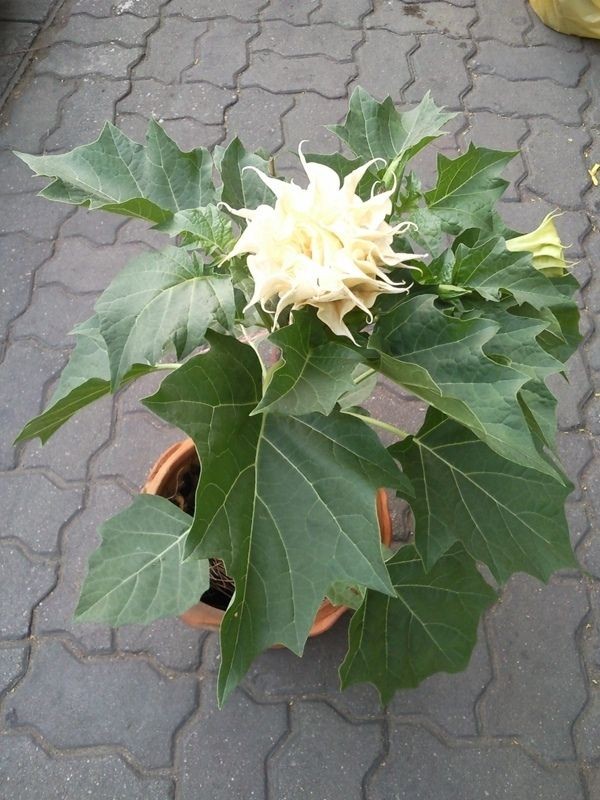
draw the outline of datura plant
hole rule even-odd
[[[78,410],[154,371],[165,377],[157,391],[141,401],[147,409],[193,438],[201,464],[193,518],[163,498],[144,494],[102,526],[102,543],[93,555],[75,615],[119,626],[180,613],[197,602],[208,588],[208,559],[219,559],[236,586],[221,627],[220,703],[228,696],[261,650],[278,643],[300,655],[322,599],[354,598],[347,654],[340,668],[342,686],[364,681],[375,684],[383,702],[438,671],[455,672],[467,666],[481,615],[513,572],[525,572],[544,581],[556,570],[575,566],[563,506],[571,488],[556,458],[556,400],[546,384],[551,375],[561,375],[579,340],[575,287],[551,216],[529,234],[509,229],[494,207],[508,184],[500,175],[515,154],[472,146],[456,159],[438,154],[436,183],[424,188],[410,161],[437,137],[450,117],[427,96],[415,108],[402,112],[356,88],[344,123],[331,126],[347,154],[314,154],[305,142],[298,153],[306,178],[299,184],[285,179],[268,153],[247,151],[237,137],[228,146],[182,152],[154,121],[142,146],[108,123],[96,141],[60,155],[19,155],[36,174],[52,179],[41,193],[45,198],[145,220],[173,242],[162,251],[140,256],[122,270],[96,302],[94,315],[74,329],[75,346],[46,410],[27,424],[17,441],[38,437],[44,442]],[[396,383],[429,407],[420,429],[411,436],[362,408],[378,379]],[[415,539],[389,550],[380,544],[375,497],[379,487],[391,490],[411,505]],[[258,342],[260,331],[275,362],[270,364]],[[377,434],[382,427],[395,441],[386,448]]]

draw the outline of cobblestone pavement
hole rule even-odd
[[[600,197],[586,170],[600,158],[600,44],[557,35],[543,26],[520,0],[69,0],[65,1],[45,34],[49,48],[38,53],[5,109],[0,128],[2,286],[0,296],[0,429],[2,527],[0,534],[0,800],[135,800],[199,799],[314,800],[598,800],[600,796],[600,439],[600,331],[593,318],[600,313],[600,236],[596,228]],[[9,150],[58,152],[94,138],[107,117],[138,138],[153,114],[182,147],[222,143],[239,131],[246,143],[279,151],[279,168],[297,169],[290,151],[304,138],[316,149],[337,146],[331,134],[318,127],[342,118],[350,90],[358,83],[376,95],[412,103],[430,88],[435,100],[459,112],[440,148],[455,153],[472,138],[484,146],[523,150],[509,171],[515,182],[503,206],[508,221],[525,230],[556,206],[564,212],[558,223],[578,263],[585,342],[569,368],[569,383],[558,384],[562,454],[576,487],[567,508],[577,553],[588,574],[562,573],[545,586],[521,576],[511,581],[501,602],[487,615],[472,662],[464,675],[434,677],[381,711],[371,688],[336,689],[336,669],[344,646],[345,625],[309,644],[303,661],[280,649],[263,655],[221,713],[215,707],[214,681],[219,657],[216,637],[195,632],[172,620],[116,632],[98,625],[73,625],[71,615],[98,524],[129,500],[154,458],[179,435],[140,411],[135,401],[149,386],[134,388],[81,414],[41,449],[36,442],[12,449],[13,436],[47,396],[66,358],[70,328],[88,315],[98,293],[134,252],[158,245],[158,237],[136,222],[87,213],[36,198],[37,184]],[[422,407],[382,387],[375,401],[390,416],[418,418]],[[431,173],[432,159],[422,160],[423,175]],[[21,0],[21,9],[38,7],[36,0]]]

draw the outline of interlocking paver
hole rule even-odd
[[[0,649],[0,694],[10,689],[26,669],[26,658],[28,651],[28,647],[24,645],[18,645]]]
[[[287,800],[304,795],[308,797],[343,797],[347,800],[360,800],[364,797],[361,785],[362,778],[382,749],[382,736],[380,724],[370,723],[352,724],[327,705],[315,702],[302,702],[291,705],[291,734],[279,752],[268,765],[269,783],[275,796]]]
[[[287,708],[285,703],[260,706],[256,704],[240,690],[236,691],[221,711],[217,708],[215,699],[216,691],[215,680],[204,678],[201,685],[200,710],[178,740],[178,755],[180,765],[181,795],[183,800],[192,800],[198,797],[216,797],[223,791],[230,800],[261,800],[266,797],[264,763],[270,752],[287,730]]]
[[[215,20],[206,34],[201,37],[196,46],[196,56],[192,64],[183,72],[183,81],[188,82],[206,81],[216,85],[235,89],[237,77],[248,65],[248,49],[249,43],[258,32],[258,26],[252,23],[246,23],[233,19],[227,18]],[[227,58],[222,58],[223,51],[227,51]]]
[[[413,5],[404,3],[400,0],[385,0],[375,7],[374,13],[366,17],[366,28],[380,28],[402,34],[429,34],[440,30],[445,36],[460,37],[467,37],[469,26],[476,18],[475,9],[468,7],[461,7],[453,6],[442,0]]]
[[[0,502],[3,509],[4,521],[0,535],[0,539],[5,538],[18,539],[34,552],[42,554],[56,554],[58,550],[58,536],[63,525],[82,505],[82,490],[78,488],[60,488],[44,474],[32,472],[14,473],[9,472],[2,475],[0,482]],[[31,502],[34,497],[36,502]]]
[[[166,15],[181,15],[190,19],[206,19],[226,17],[233,17],[245,21],[255,21],[258,17],[259,11],[267,5],[267,0],[219,0],[218,5],[213,7],[209,4],[199,3],[195,0],[172,0],[165,8]]]
[[[87,0],[76,0],[71,7],[72,13],[84,13],[99,17],[109,17],[114,16],[119,17],[124,14],[133,14],[142,17],[149,17],[156,16],[165,4],[166,0],[96,0],[92,3]]]
[[[21,0],[4,0],[0,9],[0,20],[4,21],[9,20],[15,20],[42,23],[46,18],[52,9],[53,4],[53,0],[26,0],[26,3]]]
[[[353,84],[361,86],[375,96],[382,97],[390,95],[396,102],[400,102],[403,88],[414,79],[409,64],[409,53],[417,47],[417,37],[407,35],[400,38],[393,32],[380,29],[367,30],[365,42],[357,51],[357,62],[359,73]],[[388,54],[384,65],[381,59],[382,51]]]
[[[225,136],[225,130],[223,125],[206,125],[190,117],[170,119],[161,118],[160,123],[169,136],[184,150],[189,151],[200,146],[211,148],[222,141]],[[117,116],[116,123],[119,128],[135,141],[144,143],[149,119],[138,114],[122,113]],[[165,240],[164,235],[161,235],[162,246],[164,248]]]
[[[127,76],[128,68],[134,65],[143,52],[140,48],[124,47],[116,43],[85,46],[65,42],[56,44],[49,53],[40,63],[40,72],[49,73],[63,77],[78,77],[85,74],[100,74],[115,77]]]
[[[130,46],[143,45],[146,36],[156,24],[156,20],[151,17],[142,17],[127,13],[105,17],[93,17],[87,12],[83,14],[73,14],[62,28],[58,29],[54,41],[71,42],[80,45],[92,45],[102,43],[117,43]]]
[[[431,91],[434,100],[454,110],[459,109],[461,96],[466,92],[470,84],[470,79],[466,71],[464,61],[472,46],[466,41],[456,41],[441,34],[431,34],[430,36],[422,37],[420,47],[411,57],[415,79],[404,94],[408,102],[418,102],[427,91]]]
[[[284,116],[283,123],[286,148],[295,152],[301,141],[306,140],[306,152],[314,151],[333,152],[340,148],[340,141],[336,135],[327,130],[324,126],[342,122],[346,115],[347,105],[344,100],[329,100],[314,92],[303,92],[294,96],[293,108]]]
[[[63,348],[69,347],[73,342],[70,333],[75,325],[93,314],[94,297],[89,295],[74,295],[57,286],[47,286],[34,292],[31,304],[21,317],[14,323],[13,328],[14,337],[33,336],[38,338],[52,347]]]
[[[39,30],[38,24],[28,22],[14,21],[0,24],[0,50],[4,56],[0,61],[0,94],[4,93],[8,88],[17,70],[20,66],[23,56],[34,40]]]
[[[271,50],[285,56],[312,55],[323,54],[337,60],[349,59],[352,54],[352,49],[361,41],[361,31],[341,30],[336,25],[329,23],[306,26],[295,26],[282,20],[276,20],[263,23],[260,34],[252,43],[252,51],[265,50]]]
[[[200,662],[202,645],[209,633],[191,628],[176,619],[162,619],[148,625],[135,625],[123,626],[116,631],[116,646],[117,652],[128,653],[140,653],[149,655],[166,668],[181,671],[191,671],[196,670]]]
[[[235,101],[236,95],[230,90],[219,88],[208,83],[177,85],[167,85],[153,79],[141,79],[134,82],[131,93],[118,104],[119,111],[140,114],[147,117],[152,116],[158,119],[173,119],[181,117],[191,117],[204,124],[222,124],[225,109]]]
[[[473,36],[477,39],[487,39],[498,40],[513,45],[521,45],[524,41],[524,33],[530,24],[530,20],[522,0],[505,0],[502,4],[486,2],[486,0],[477,0],[476,5],[478,17],[472,29]]]
[[[550,377],[547,382],[552,391],[559,401],[557,415],[559,430],[568,430],[582,425],[582,407],[592,392],[592,388],[581,353],[577,352],[568,362],[566,372],[567,380],[558,375]]]
[[[140,777],[118,755],[83,756],[79,755],[51,757],[41,747],[26,736],[0,736],[0,794],[12,800],[36,800],[42,797],[46,800],[81,800],[85,797],[127,798],[127,800],[171,800],[172,782],[169,778],[157,777]]]
[[[331,22],[341,26],[358,27],[360,23],[372,10],[374,6],[373,0],[321,0],[318,6],[311,10],[309,17],[311,23],[326,22]]]
[[[585,703],[586,691],[580,661],[574,645],[575,632],[589,608],[583,585],[574,581],[545,586],[520,576],[513,579],[502,604],[490,613],[495,642],[496,674],[480,704],[484,731],[488,734],[511,737],[528,745],[547,759],[557,760],[574,757],[570,728]]]
[[[0,639],[18,639],[27,636],[33,607],[42,599],[52,587],[56,578],[56,565],[40,562],[31,562],[20,549],[11,544],[0,542]]]
[[[529,798],[537,800],[585,800],[576,767],[572,765],[559,768],[546,768],[509,741],[502,744],[475,740],[468,746],[459,747],[447,746],[431,732],[399,722],[393,725],[390,740],[390,755],[372,778],[369,800],[429,800],[433,798],[450,798],[458,800],[511,800],[515,798]]]
[[[550,117],[568,125],[578,125],[581,121],[581,112],[588,100],[586,93],[580,88],[559,87],[553,80],[539,79],[535,83],[511,81],[496,75],[480,75],[474,83],[473,91],[464,99],[467,108],[474,111],[487,110],[508,116],[537,117]]]
[[[12,149],[19,149],[25,152],[35,152],[40,149],[43,140],[58,122],[60,104],[75,88],[73,82],[50,75],[36,75],[13,94],[9,103],[3,108],[0,120],[0,146]],[[36,114],[32,117],[31,110],[36,108]]]
[[[135,79],[144,78],[158,78],[165,83],[178,83],[183,72],[193,64],[195,59],[195,48],[197,40],[207,33],[209,26],[208,22],[200,22],[192,23],[188,20],[178,17],[167,17],[161,26],[148,39],[147,48],[143,59],[135,68],[133,72]],[[177,41],[177,48],[173,47],[173,41]]]
[[[12,234],[0,238],[0,260],[3,266],[3,278],[0,290],[0,339],[2,339],[8,325],[13,320],[26,308],[29,302],[34,271],[50,256],[52,248],[50,242],[34,242],[26,236],[18,234]]]
[[[4,703],[5,719],[11,727],[32,726],[47,740],[58,748],[86,747],[107,745],[126,750],[144,767],[167,767],[172,761],[171,742],[175,731],[196,708],[197,680],[191,676],[167,677],[160,674],[142,659],[134,657],[122,660],[115,660],[101,656],[79,660],[58,640],[46,639],[40,643],[27,675]]]
[[[257,88],[246,88],[240,91],[238,101],[227,111],[227,126],[231,138],[238,132],[244,131],[242,138],[244,145],[251,149],[263,148],[270,152],[274,152],[280,149],[284,143],[284,137],[282,129],[282,119],[294,106],[294,97],[287,95],[274,94],[263,89]],[[287,145],[291,144],[288,139]]]
[[[588,66],[588,59],[584,53],[566,53],[559,48],[543,45],[535,47],[515,47],[493,40],[479,43],[476,54],[471,61],[472,68],[479,74],[496,74],[512,80],[520,80],[551,79],[564,86],[576,87],[581,76]]]
[[[62,101],[60,123],[44,142],[44,150],[52,152],[69,150],[77,146],[83,141],[94,141],[99,135],[105,122],[113,120],[115,104],[129,91],[129,81],[109,79],[101,76],[93,75],[79,79],[76,90]]]
[[[356,68],[353,64],[333,61],[324,56],[284,57],[275,52],[261,51],[255,53],[250,67],[241,75],[240,86],[259,86],[270,91],[295,92],[310,90],[320,93],[325,97],[333,99],[345,96],[347,83],[356,75]]]
[[[521,144],[528,134],[527,124],[524,120],[514,119],[503,119],[500,125],[497,115],[485,112],[471,114],[469,120],[469,127],[462,135],[464,150],[469,142],[485,147],[502,150],[518,151]],[[526,175],[526,168],[521,154],[518,153],[503,173],[503,177],[511,182],[504,197],[508,199],[519,200],[519,194],[518,185]]]

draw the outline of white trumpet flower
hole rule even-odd
[[[415,258],[415,253],[396,253],[392,248],[393,236],[406,232],[414,223],[404,222],[392,227],[385,219],[392,212],[391,190],[375,194],[363,201],[356,192],[359,182],[374,161],[366,163],[348,175],[342,183],[334,170],[322,164],[306,162],[300,148],[300,158],[309,180],[307,188],[275,179],[257,170],[257,174],[276,196],[275,206],[261,205],[255,209],[229,209],[234,213],[246,219],[249,223],[227,258],[248,253],[248,268],[256,285],[249,306],[259,302],[265,311],[271,302],[276,301],[274,316],[275,326],[282,311],[290,305],[293,310],[308,306],[316,307],[318,316],[335,334],[353,338],[343,319],[354,308],[361,308],[372,322],[371,308],[379,294],[407,292],[408,286],[390,281],[387,270]]]

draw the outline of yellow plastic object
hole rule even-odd
[[[593,38],[600,38],[600,0],[530,0],[530,4],[535,12],[546,25],[562,33]]]

